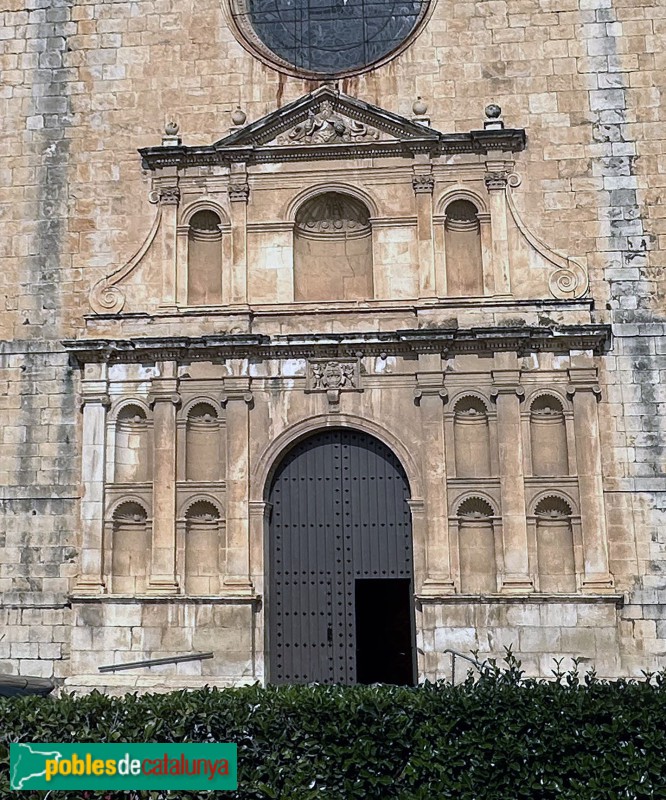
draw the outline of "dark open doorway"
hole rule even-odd
[[[380,683],[403,685],[414,685],[414,668],[412,652],[411,581],[407,579],[356,579],[355,584],[356,649],[357,682],[361,684]]]

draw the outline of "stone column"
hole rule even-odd
[[[245,305],[248,301],[247,270],[247,206],[250,192],[245,164],[232,164],[232,169],[228,191],[230,203],[230,215],[232,243],[232,271],[230,303],[236,305]]]
[[[492,259],[494,278],[494,293],[501,295],[510,295],[511,291],[508,238],[506,191],[508,175],[503,163],[486,162],[487,171],[485,181],[489,196],[492,242]]]
[[[178,590],[178,582],[176,574],[176,452],[177,408],[180,403],[176,361],[158,362],[159,377],[153,378],[149,400],[153,411],[153,527],[150,576],[147,590],[149,594],[175,594]]]
[[[178,208],[180,193],[177,183],[176,167],[169,167],[164,170],[164,177],[159,179],[160,183],[157,189],[159,199],[162,209],[161,230],[161,258],[163,273],[163,284],[160,308],[175,309],[177,300],[177,228]]]
[[[250,390],[250,377],[230,377],[225,379],[224,386],[225,392],[221,398],[221,402],[226,409],[227,459],[226,494],[226,517],[227,553],[226,568],[222,590],[234,594],[253,594],[253,587],[251,576],[250,553],[249,485],[249,439],[250,409],[253,402],[253,396]]]
[[[434,257],[433,226],[433,199],[434,179],[430,163],[415,164],[412,183],[416,198],[419,271],[419,298],[436,298],[436,281]]]
[[[451,594],[455,592],[451,569],[448,517],[447,478],[443,407],[448,395],[443,385],[443,375],[441,371],[441,359],[439,355],[420,355],[420,365],[437,371],[418,373],[415,399],[419,406],[422,425],[422,461],[427,520],[427,535],[425,552],[426,570],[421,593],[425,595]]]
[[[602,391],[597,383],[597,373],[595,368],[573,368],[568,371],[571,384],[567,389],[573,403],[576,458],[578,476],[583,546],[584,568],[582,588],[589,591],[610,591],[615,583],[609,569],[608,547],[602,474],[602,468],[597,403]]]
[[[105,591],[104,572],[104,505],[106,426],[106,415],[110,402],[107,392],[106,364],[86,364],[82,387],[83,439],[82,448],[82,485],[81,516],[82,532],[80,562],[80,572],[72,589],[78,594],[98,594]],[[86,373],[91,373],[91,377],[85,377]]]
[[[497,405],[497,430],[503,530],[503,549],[504,573],[501,591],[508,593],[518,593],[533,590],[533,584],[529,571],[529,553],[528,548],[521,426],[520,403],[525,391],[519,384],[520,376],[519,370],[493,370],[493,386],[492,395]]]

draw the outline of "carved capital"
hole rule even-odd
[[[80,407],[82,410],[85,406],[96,405],[96,404],[101,405],[106,409],[110,408],[111,402],[109,395],[105,393],[90,393],[84,392],[81,398]]]
[[[412,184],[415,194],[432,194],[434,189],[435,180],[433,175],[429,174],[417,174],[412,177]]]
[[[181,403],[181,396],[176,392],[163,391],[165,392],[155,391],[148,395],[148,403],[151,408],[154,408],[155,404],[161,402],[170,403],[175,406],[179,406]]]
[[[490,392],[490,396],[495,402],[499,396],[502,395],[517,396],[521,402],[525,396],[525,391],[523,387],[519,385],[497,385],[492,388]]]
[[[229,183],[228,190],[229,198],[231,202],[248,202],[250,190],[249,184],[247,182],[243,183],[238,182],[234,183]]]
[[[161,187],[159,190],[159,202],[163,205],[178,205],[180,198],[180,192],[179,188],[170,186],[171,187]]]
[[[418,385],[414,390],[414,399],[416,404],[420,405],[423,398],[430,397],[439,398],[444,403],[446,403],[448,399],[448,393],[446,389],[440,385],[441,386]]]
[[[493,172],[489,172],[485,174],[484,179],[486,186],[489,191],[496,190],[502,190],[506,189],[508,178],[508,173],[504,171],[497,171]]]
[[[107,409],[111,403],[108,393],[108,389],[106,380],[83,380],[81,387],[81,408],[85,405],[101,404]]]
[[[580,367],[576,368],[572,368],[568,370],[570,383],[566,390],[569,398],[572,399],[576,391],[587,392],[592,392],[598,400],[602,396],[602,391],[598,381],[598,375],[596,367]]]
[[[571,399],[573,398],[577,391],[582,392],[592,392],[598,401],[602,397],[602,391],[600,385],[596,383],[577,383],[575,384],[569,384],[566,390],[567,396]]]
[[[243,402],[250,407],[253,403],[254,397],[252,392],[248,390],[249,391],[229,391],[221,395],[219,399],[222,406],[226,406],[230,402],[239,401]]]

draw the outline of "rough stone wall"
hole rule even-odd
[[[66,610],[28,606],[62,604],[76,555],[79,440],[76,377],[58,343],[82,330],[88,288],[103,273],[126,260],[144,239],[152,213],[135,148],[157,143],[166,118],[177,118],[187,144],[208,144],[230,126],[230,112],[240,102],[251,121],[313,88],[309,82],[281,76],[246,54],[227,29],[220,0],[117,2],[110,0],[5,0],[0,10],[0,112],[5,130],[0,147],[0,300],[0,424],[0,589],[8,626],[0,643],[0,660],[35,675],[66,655]],[[343,82],[343,91],[408,116],[416,95],[426,99],[434,128],[464,131],[478,126],[485,103],[498,101],[509,124],[526,127],[530,141],[518,167],[524,180],[517,194],[522,214],[548,243],[588,262],[597,320],[613,322],[615,348],[604,360],[602,418],[610,546],[620,588],[629,592],[629,604],[621,611],[622,669],[634,671],[666,662],[666,533],[665,423],[666,391],[658,382],[666,373],[665,309],[663,280],[665,228],[663,139],[666,7],[658,0],[501,0],[440,3],[413,46],[383,68]]]

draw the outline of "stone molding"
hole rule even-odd
[[[332,333],[270,336],[259,334],[210,335],[198,337],[139,337],[131,339],[70,339],[62,342],[64,348],[82,364],[95,362],[128,363],[144,360],[209,360],[213,358],[336,358],[427,353],[458,354],[491,354],[497,351],[566,353],[571,350],[585,350],[601,356],[611,343],[611,327],[606,325],[572,325],[553,328],[533,326],[456,329],[416,329],[382,333],[374,331],[342,334]]]

